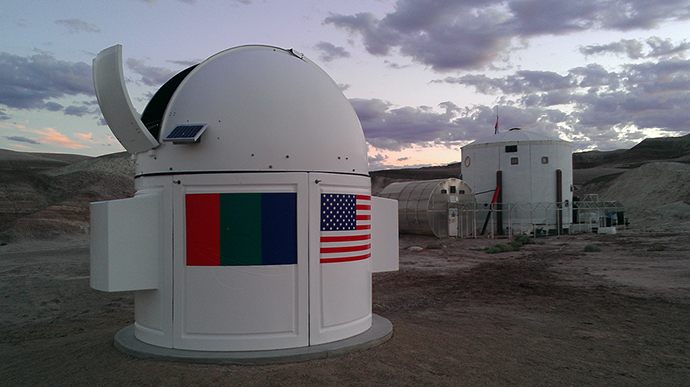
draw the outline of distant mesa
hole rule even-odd
[[[133,163],[125,152],[98,157],[64,154],[18,152],[0,148],[0,241],[37,238],[42,239],[63,235],[88,233],[89,205],[91,201],[108,200],[134,196]],[[677,221],[690,202],[690,193],[680,184],[674,185],[669,179],[667,187],[659,187],[659,177],[674,173],[677,179],[690,181],[690,134],[681,137],[647,138],[630,149],[573,153],[573,178],[576,189],[574,194],[581,197],[587,193],[598,193],[601,200],[617,200],[625,205],[633,222],[637,216],[637,223]],[[388,184],[398,181],[427,180],[457,177],[462,173],[461,163],[452,163],[444,166],[374,171],[370,172],[372,183],[372,194],[376,195]],[[653,168],[645,168],[633,173],[638,167],[654,162]],[[638,179],[634,189],[631,184],[633,179]],[[621,187],[628,187],[629,194]],[[642,206],[641,199],[648,203]]]

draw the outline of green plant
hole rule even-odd
[[[514,251],[514,247],[512,245],[499,243],[500,244],[497,244],[492,247],[487,248],[485,251],[490,254],[504,252],[510,251]]]
[[[586,252],[598,252],[602,249],[596,246],[590,245],[586,245],[583,250]]]
[[[443,249],[443,245],[435,243],[431,243],[426,246],[426,249]]]
[[[650,247],[647,251],[663,251],[667,248],[665,247],[667,246],[658,245]]]
[[[535,242],[533,239],[526,235],[518,235],[514,238],[513,242],[518,243],[521,245],[530,244],[534,244]]]

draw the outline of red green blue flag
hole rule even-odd
[[[343,194],[329,194],[323,193],[321,197],[320,256],[320,263],[332,263],[356,261],[371,258],[371,196],[365,195]]]
[[[297,263],[297,193],[212,193],[208,194],[185,194],[186,212],[186,262],[188,266],[235,266],[258,265],[285,265]]]

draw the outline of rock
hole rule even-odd
[[[89,234],[89,207],[91,202],[129,197],[134,196],[134,166],[128,154],[124,152],[97,157],[73,155],[57,155],[53,158],[48,154],[39,156],[17,152],[3,151],[0,155],[0,240],[5,242],[26,239],[43,239],[66,235]]]

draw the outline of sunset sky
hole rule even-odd
[[[72,153],[97,156],[123,150],[103,121],[93,90],[90,62],[101,49],[121,43],[128,91],[139,114],[155,91],[174,74],[224,49],[244,44],[264,44],[297,49],[319,65],[337,82],[359,116],[368,142],[370,169],[445,164],[461,160],[460,146],[493,134],[498,107],[499,131],[517,127],[572,141],[575,150],[607,150],[630,147],[647,137],[686,135],[690,129],[690,0],[504,0],[397,0],[299,1],[291,0],[84,0],[0,1],[0,148],[18,151]]]

